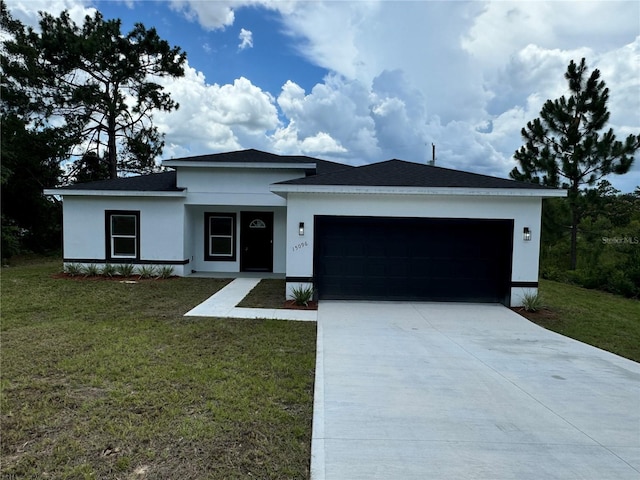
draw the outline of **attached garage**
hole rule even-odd
[[[320,300],[397,300],[501,303],[510,306],[522,305],[523,295],[537,292],[542,198],[566,196],[566,191],[500,178],[397,160],[391,160],[349,169],[280,182],[271,186],[271,190],[287,200],[287,295],[291,295],[294,288],[311,287]]]
[[[316,216],[314,231],[314,268],[315,284],[319,299],[461,301],[508,303],[510,290],[513,226],[513,220],[495,219],[358,217],[346,216]]]

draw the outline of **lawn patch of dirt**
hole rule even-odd
[[[535,312],[526,311],[523,307],[511,307],[511,310],[517,313],[531,321],[539,325],[543,325],[544,326],[551,322],[559,320],[559,316],[558,312],[547,307],[543,307]]]
[[[318,301],[312,301],[308,302],[308,305],[300,305],[296,304],[295,300],[288,300],[284,302],[284,307],[281,307],[286,309],[303,310],[317,310],[318,305]]]

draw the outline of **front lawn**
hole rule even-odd
[[[1,370],[0,375],[1,478],[85,478],[188,479],[308,478],[315,354],[315,323],[301,322],[234,320],[182,317],[184,313],[226,284],[226,279],[191,279],[147,280],[132,284],[101,280],[51,278],[62,267],[59,262],[2,268]]]
[[[540,280],[540,292],[545,308],[538,314],[521,313],[545,328],[633,360],[640,363],[640,301],[603,292],[547,280]]]

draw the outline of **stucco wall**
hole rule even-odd
[[[191,205],[218,205],[235,206],[242,205],[265,206],[286,206],[286,200],[270,191],[269,188],[270,184],[304,176],[303,170],[286,169],[260,170],[254,169],[226,169],[214,168],[210,169],[181,167],[177,172],[177,187],[188,189],[186,204]]]
[[[104,261],[106,257],[105,244],[105,210],[133,210],[140,211],[140,261],[156,261],[159,265],[166,261],[181,261],[186,259],[184,244],[184,217],[182,213],[184,207],[182,198],[90,197],[66,196],[63,202],[63,256],[70,263],[76,259]],[[182,274],[183,266],[178,264],[174,268],[176,274]]]
[[[314,215],[374,216],[391,217],[475,218],[514,219],[512,274],[511,280],[515,282],[537,282],[540,234],[541,198],[511,197],[449,196],[428,195],[426,196],[408,195],[330,194],[308,194],[288,193],[288,220],[286,262],[287,268],[286,273],[287,277],[312,277],[313,270]],[[522,288],[512,289],[512,304],[517,304],[523,292]],[[531,234],[531,241],[523,241],[523,227],[529,227]],[[304,237],[299,235],[298,228],[300,221],[305,223]],[[289,295],[292,286],[304,284],[299,282],[289,282],[287,286]]]

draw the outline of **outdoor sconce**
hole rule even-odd
[[[524,227],[523,232],[523,240],[526,241],[530,241],[531,239],[531,232],[529,228],[528,227]]]
[[[304,222],[300,222],[299,225],[299,235],[302,236],[304,235]]]

